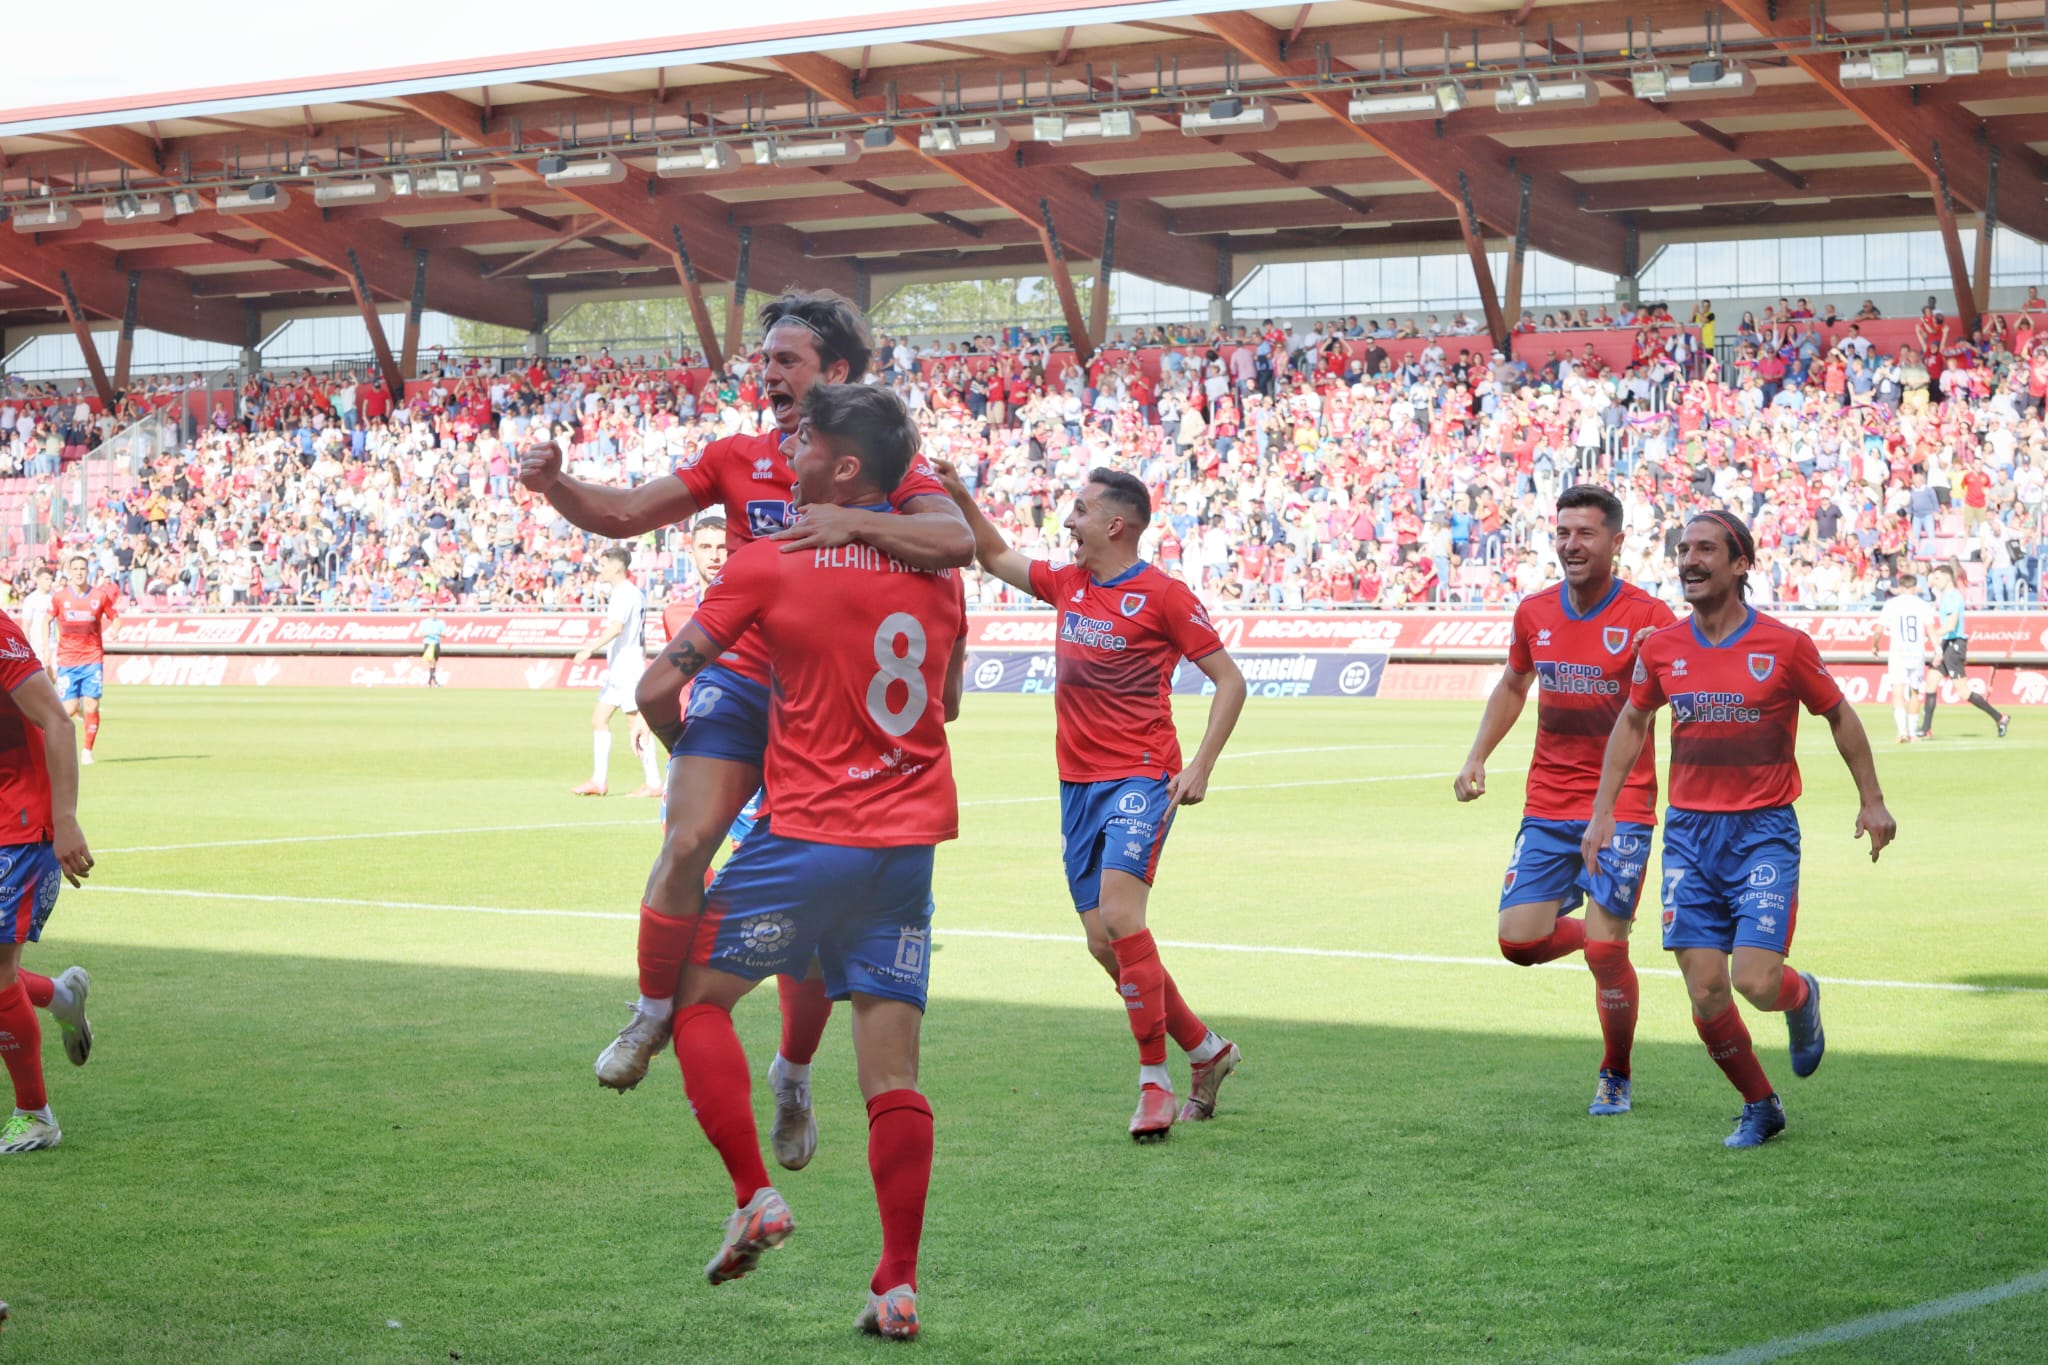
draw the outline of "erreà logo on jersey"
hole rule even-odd
[[[756,480],[773,480],[776,476],[775,466],[773,457],[765,455],[753,462],[751,477]]]

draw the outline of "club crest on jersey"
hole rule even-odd
[[[1752,653],[1747,656],[1748,671],[1754,680],[1761,682],[1767,680],[1773,673],[1776,661],[1773,655]]]
[[[1629,636],[1626,627],[1605,627],[1603,631],[1602,642],[1608,653],[1618,655],[1627,647]]]
[[[1140,593],[1127,593],[1122,596],[1119,606],[1121,613],[1126,617],[1135,616],[1144,606],[1146,599],[1146,594]]]

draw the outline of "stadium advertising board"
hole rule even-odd
[[[1239,654],[1351,654],[1407,661],[1434,659],[1497,663],[1506,657],[1513,621],[1509,612],[1327,612],[1217,614],[1215,624],[1226,645]],[[109,631],[108,649],[117,653],[404,654],[421,649],[425,616],[419,613],[149,614],[125,616]],[[464,612],[441,615],[447,654],[567,655],[596,640],[604,620],[597,614]],[[1987,663],[2048,663],[2048,612],[1977,613],[1969,616],[1970,659]],[[1049,612],[971,613],[969,647],[976,652],[1052,651],[1056,618]],[[1780,618],[1810,633],[1830,661],[1854,663],[1868,659],[1878,620],[1876,612],[1785,613]],[[663,643],[657,623],[650,623],[649,647]]]

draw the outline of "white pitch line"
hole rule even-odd
[[[2042,1270],[1999,1284],[1936,1299],[1902,1309],[1879,1313],[1718,1355],[1695,1359],[1689,1365],[1759,1365],[1804,1351],[1895,1331],[1909,1326],[1950,1317],[2005,1300],[2048,1291],[2048,1270]]]
[[[570,821],[475,827],[463,827],[270,837],[145,846],[125,846],[95,850],[95,856],[351,841],[387,838],[412,838],[569,829],[653,825],[652,818],[627,820]],[[1268,790],[1450,778],[1457,776],[1455,771],[1425,773],[1373,775],[1328,779],[1254,784],[1211,786],[1211,792]],[[1057,792],[1025,797],[970,800],[959,802],[962,809],[1053,802],[1059,799]],[[1492,770],[1501,773],[1521,772],[1521,767]]]
[[[525,908],[371,899],[120,886],[88,883],[86,892],[267,904],[331,905],[361,908],[526,917],[545,917],[638,922],[638,913],[569,910],[557,908]],[[1237,954],[1509,969],[1515,965],[1497,957],[1477,957],[1278,945],[1227,944],[1202,941],[1159,940],[1160,946],[1174,949]],[[1829,986],[1976,994],[2048,995],[2048,988],[1830,977],[1821,978]],[[1086,942],[1079,935],[950,927],[939,923],[933,931],[938,937],[1074,944]],[[1677,978],[1681,974],[1672,969],[1638,968],[1638,974]],[[1544,970],[1578,971],[1574,964],[1555,962],[1541,965]]]

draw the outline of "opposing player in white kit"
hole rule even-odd
[[[1893,594],[1884,604],[1872,646],[1873,655],[1882,654],[1887,658],[1887,674],[1899,744],[1921,739],[1917,710],[1928,685],[1927,665],[1936,635],[1937,616],[1932,606],[1917,594],[1918,580],[1911,572],[1901,572],[1893,583]]]
[[[612,742],[610,722],[615,711],[624,710],[630,718],[630,741],[643,766],[644,785],[630,795],[658,799],[662,794],[655,741],[640,718],[635,692],[645,667],[645,596],[630,576],[631,551],[615,545],[602,552],[599,563],[599,578],[609,589],[606,621],[599,638],[575,654],[576,662],[586,662],[599,648],[606,652],[607,672],[603,688],[592,712],[593,742],[593,773],[589,782],[572,790],[576,795],[603,796],[607,791],[608,767]]]
[[[38,659],[54,676],[54,602],[52,592],[55,574],[53,569],[45,564],[37,564],[33,576],[34,589],[24,598],[20,611],[21,627]]]

